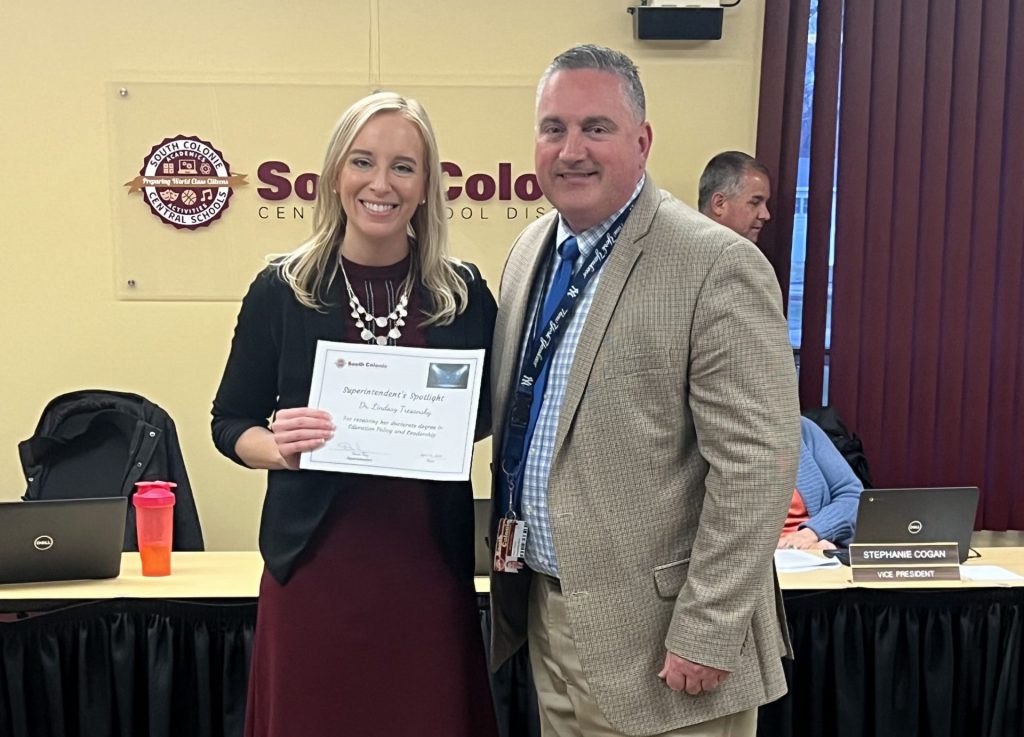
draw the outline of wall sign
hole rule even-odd
[[[194,136],[178,135],[156,144],[144,158],[139,175],[125,184],[131,194],[141,191],[144,200],[151,210],[161,221],[178,229],[192,230],[208,226],[220,217],[229,204],[233,188],[247,185],[246,174],[232,174],[223,154],[209,142]]]

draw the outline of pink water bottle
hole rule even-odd
[[[161,481],[143,481],[135,483],[137,489],[133,497],[133,503],[136,509],[136,526],[143,576],[165,576],[171,574],[171,556],[173,532],[173,509],[175,502],[175,496],[171,489],[177,485],[173,482]]]

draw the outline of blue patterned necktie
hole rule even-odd
[[[538,323],[538,332],[542,332],[542,327],[548,323],[562,300],[565,296],[569,286],[573,272],[576,258],[580,255],[576,236],[570,236],[558,247],[559,260],[554,277],[549,289],[540,313],[541,319]]]
[[[574,269],[575,261],[579,254],[578,242],[575,236],[570,236],[558,247],[559,260],[554,277],[546,295],[540,315],[541,319],[537,324],[537,335],[542,334],[546,326],[557,310],[560,303],[567,293]],[[533,386],[533,399],[530,409],[530,417],[525,437],[531,440],[543,400],[547,378],[552,361],[548,361]],[[529,444],[525,450],[529,452]]]

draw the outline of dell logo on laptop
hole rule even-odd
[[[908,525],[907,529],[910,534],[916,534],[920,533],[923,528],[923,526],[921,522],[917,520],[912,520]]]
[[[54,544],[53,538],[48,535],[41,535],[34,540],[34,547],[39,550],[49,550]]]

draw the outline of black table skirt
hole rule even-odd
[[[785,602],[796,658],[785,662],[791,693],[760,711],[758,735],[854,737],[1024,737],[1024,588],[905,591],[852,589],[824,592],[785,592]]]
[[[1024,588],[903,592],[853,589],[825,592],[787,592],[785,598],[797,659],[786,664],[791,687],[789,696],[760,710],[758,735],[853,737],[1015,737],[1024,736]],[[114,600],[66,607],[24,618],[0,617],[0,734],[4,737],[234,737],[241,736],[256,603]],[[499,671],[493,682],[498,716],[505,737],[540,735],[525,651]],[[481,601],[481,629],[486,638],[489,628],[486,600]]]
[[[6,615],[0,625],[0,735],[7,737],[234,737],[242,735],[248,670],[256,612],[256,602],[182,602],[134,599],[104,601],[66,607],[13,621]]]

